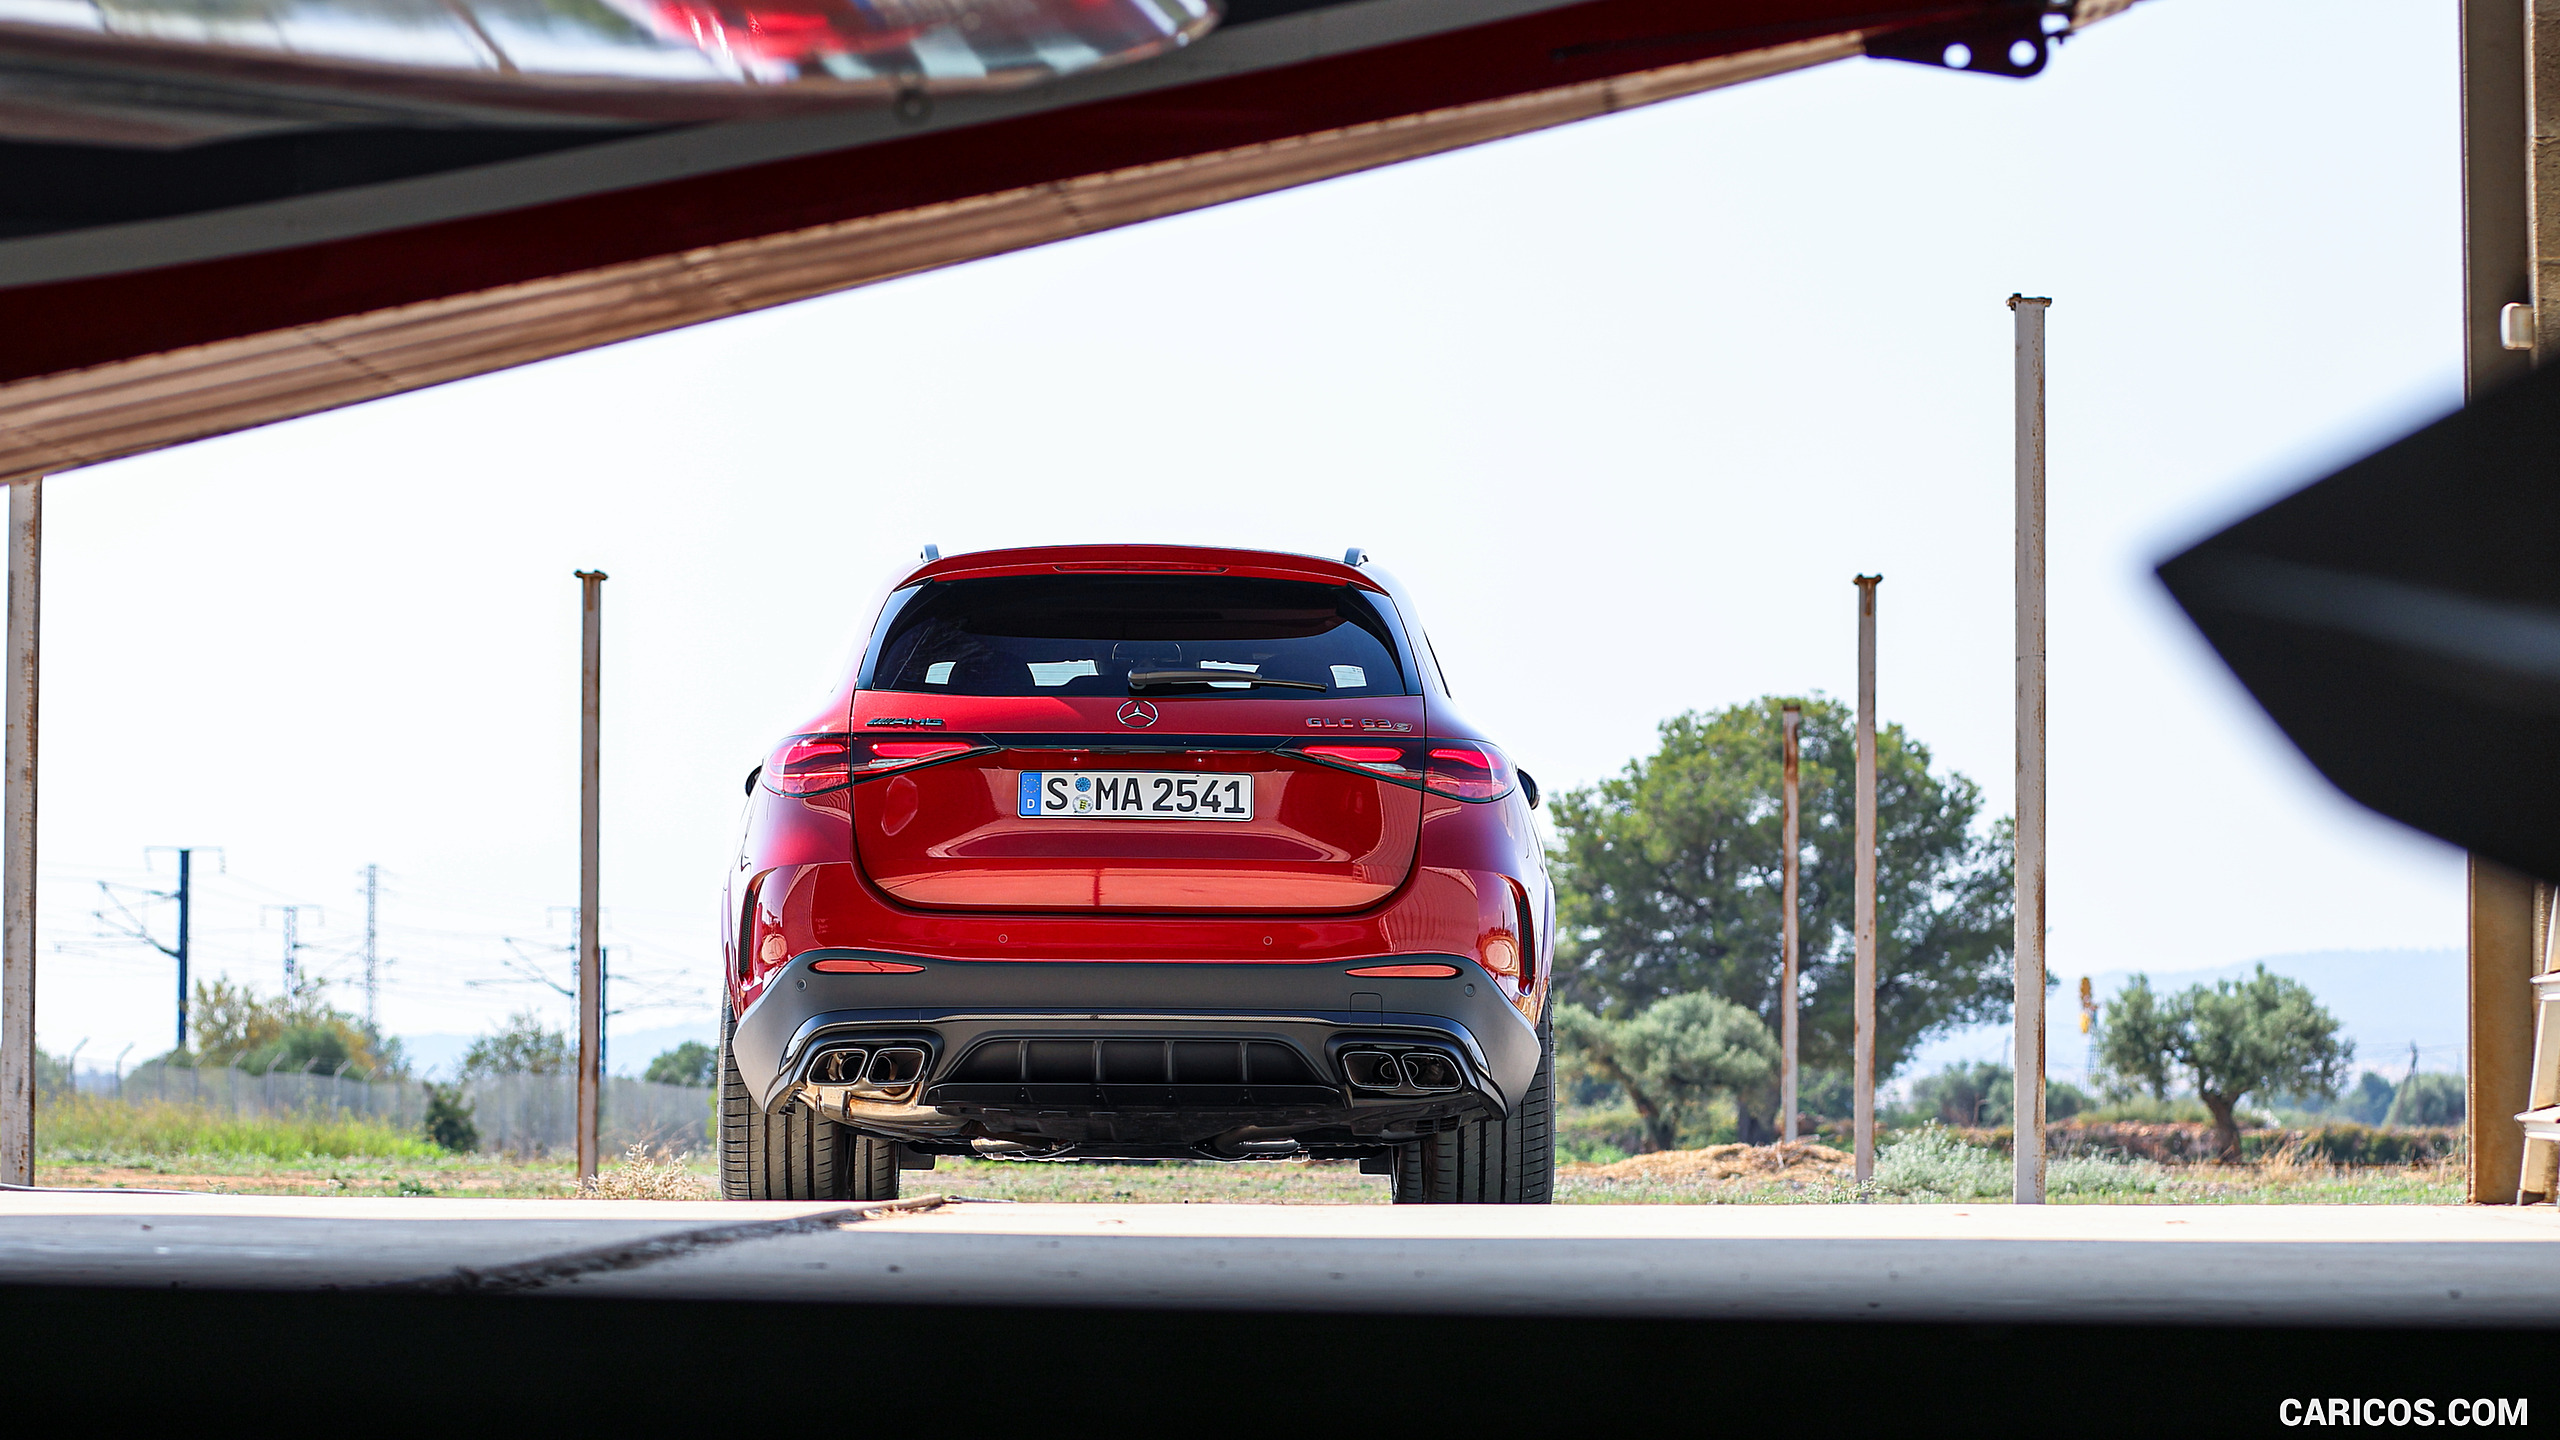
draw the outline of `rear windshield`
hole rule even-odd
[[[1239,680],[1196,683],[1157,693],[1314,698],[1314,690],[1254,685],[1246,676],[1320,684],[1326,696],[1373,696],[1410,694],[1393,631],[1365,593],[1351,586],[1226,576],[1060,575],[932,581],[894,596],[860,683],[866,689],[987,696],[1126,696],[1131,671],[1235,672]]]

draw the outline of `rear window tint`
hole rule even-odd
[[[860,684],[867,689],[984,696],[1126,696],[1131,671],[1189,670],[1236,673],[1240,680],[1187,686],[1186,695],[1312,696],[1312,691],[1253,686],[1241,676],[1316,683],[1329,695],[1356,697],[1414,693],[1389,624],[1366,592],[1350,586],[1225,576],[1061,575],[930,581],[893,599]]]

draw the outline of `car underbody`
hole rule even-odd
[[[757,1103],[769,1112],[796,1103],[864,1134],[899,1141],[914,1169],[930,1155],[1251,1159],[1371,1156],[1481,1116],[1504,1116],[1535,1075],[1540,1045],[1534,1029],[1474,962],[1455,956],[1409,957],[1432,976],[1356,978],[1338,964],[1137,964],[957,962],[849,951],[817,951],[801,957],[738,1023],[731,1045]],[[901,965],[887,994],[883,972],[828,973],[819,964]]]

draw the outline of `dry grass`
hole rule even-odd
[[[1894,1137],[1880,1147],[1875,1179],[1863,1188],[1850,1179],[1848,1155],[1825,1146],[1800,1145],[1801,1154],[1779,1155],[1777,1147],[1724,1146],[1642,1155],[1608,1165],[1560,1166],[1556,1199],[1565,1203],[1638,1204],[1932,1203],[2007,1199],[2012,1182],[2009,1157],[1934,1126]],[[2337,1166],[2310,1157],[2296,1144],[2252,1162],[2178,1164],[2087,1154],[2054,1157],[2048,1168],[2048,1197],[2057,1204],[2374,1204],[2451,1203],[2461,1198],[2465,1173],[2461,1160],[2447,1160],[2409,1166]]]
[[[1606,1164],[1565,1164],[1558,1167],[1555,1197],[1558,1203],[1611,1204],[1821,1203],[1855,1197],[1848,1153],[1810,1141],[1762,1146],[1725,1144],[1696,1149],[1644,1153]]]
[[[572,1198],[588,1199],[692,1201],[718,1199],[716,1187],[707,1177],[690,1168],[690,1156],[674,1156],[662,1149],[653,1156],[643,1144],[628,1147],[619,1166],[578,1183]]]
[[[1848,1174],[1852,1157],[1848,1153],[1812,1142],[1767,1145],[1723,1144],[1700,1149],[1645,1153],[1607,1164],[1564,1165],[1559,1174],[1590,1180],[1707,1183],[1746,1179],[1832,1180]]]

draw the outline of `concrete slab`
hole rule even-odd
[[[854,1218],[843,1204],[581,1202],[261,1197],[116,1191],[0,1191],[0,1283],[206,1289],[339,1290],[559,1268],[565,1257],[625,1256],[646,1264],[681,1249],[766,1234],[820,1217]]]
[[[818,1303],[1909,1322],[2560,1327],[2560,1210],[2461,1207],[1665,1206],[1452,1207],[954,1204],[894,1214],[827,1205],[329,1199],[18,1191],[0,1195],[0,1283],[239,1289],[455,1289],[574,1296]]]

